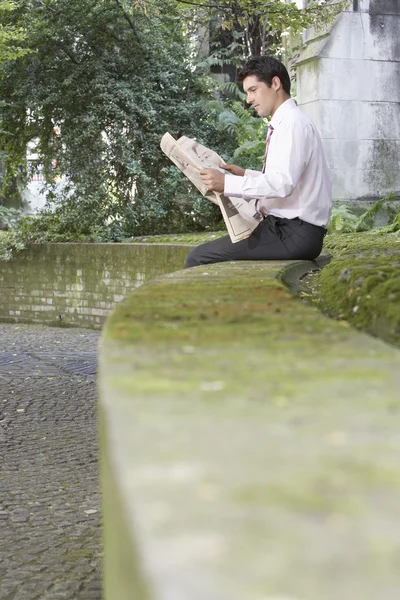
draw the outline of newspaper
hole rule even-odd
[[[219,166],[224,162],[217,153],[200,144],[196,140],[183,136],[176,140],[168,133],[164,133],[160,145],[162,150],[193,184],[203,196],[219,206],[225,223],[232,242],[235,243],[249,237],[254,230],[259,224],[261,217],[245,199],[229,197],[207,189],[200,178],[200,170],[206,168],[213,168],[225,173]]]

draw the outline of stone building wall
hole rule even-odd
[[[354,0],[346,11],[342,12],[335,22],[323,30],[306,32],[306,44],[296,61],[297,75],[297,100],[302,109],[312,117],[321,133],[333,179],[333,193],[336,200],[375,199],[385,196],[390,192],[400,194],[400,2],[396,0]]]

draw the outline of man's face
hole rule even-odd
[[[272,116],[276,108],[276,103],[278,99],[274,80],[278,78],[273,79],[271,87],[268,87],[266,83],[258,80],[257,76],[253,75],[246,77],[243,81],[243,88],[247,96],[246,100],[249,105],[251,103],[261,117]]]

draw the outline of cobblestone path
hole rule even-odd
[[[0,324],[0,600],[101,600],[101,537],[95,378],[98,332],[84,329],[60,329],[41,326]]]

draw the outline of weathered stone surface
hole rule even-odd
[[[100,328],[113,308],[123,299],[146,280],[160,275],[165,272],[182,268],[189,248],[181,245],[111,244],[37,244],[19,253],[9,262],[0,261],[0,321],[15,322],[33,322],[64,326],[77,326]]]
[[[335,22],[308,32],[297,62],[297,97],[299,104],[313,119],[320,131],[333,177],[333,194],[335,199],[352,200],[360,198],[377,199],[392,192],[399,193],[400,187],[398,148],[400,141],[400,68],[400,3],[396,0],[360,0],[358,10],[353,11],[351,6],[342,12]]]
[[[96,370],[98,332],[79,329],[59,329],[36,326],[0,324],[0,425],[0,600],[84,600],[101,598],[101,554],[100,499],[98,473],[98,451],[96,425],[96,393],[94,377]]]
[[[332,321],[290,296],[275,278],[283,264],[242,262],[207,266],[171,274],[140,288],[112,314],[101,341],[100,378],[106,559],[105,581],[106,599],[199,600],[270,600],[280,598],[295,600],[377,600],[397,600],[400,578],[397,563],[400,552],[400,447],[396,415],[400,408],[399,350],[349,328],[348,324]]]

